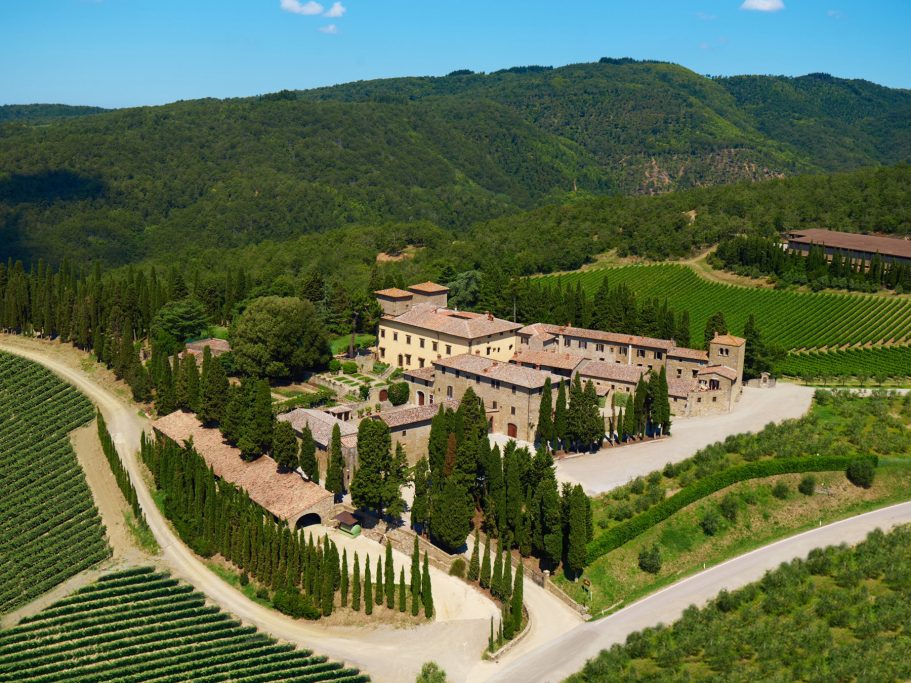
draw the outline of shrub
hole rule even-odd
[[[676,466],[671,462],[667,462],[663,469],[663,476],[667,478],[674,478],[678,474],[678,470]]]
[[[449,571],[449,575],[464,579],[466,575],[466,564],[463,558],[457,558],[451,566]]]
[[[302,595],[299,591],[292,589],[283,589],[276,592],[273,602],[274,607],[281,612],[294,618],[305,618],[311,620],[316,620],[320,618],[322,612],[314,607],[310,599]]]
[[[366,401],[368,399],[370,391],[370,386],[365,384],[359,387],[359,391],[360,397],[362,401]]]
[[[633,494],[640,495],[645,492],[645,482],[642,477],[638,477],[630,483],[630,490]]]
[[[640,551],[638,561],[640,569],[648,573],[656,574],[660,571],[662,564],[662,560],[659,546],[655,544],[648,548],[644,548]]]
[[[265,587],[259,587],[256,592],[256,597],[261,600],[267,600],[269,596],[269,590]]]
[[[699,523],[704,533],[708,536],[714,536],[719,530],[721,523],[720,515],[713,509],[709,509],[702,517]]]
[[[816,483],[816,478],[812,475],[806,475],[801,480],[798,486],[798,491],[805,496],[811,496],[815,493]]]
[[[381,374],[385,372],[389,368],[389,364],[384,363],[379,361],[375,361],[372,369],[375,374]]]
[[[719,505],[722,515],[728,520],[733,523],[736,522],[739,505],[738,497],[732,493],[728,493],[722,500]]]
[[[245,586],[249,584],[249,578],[247,573],[243,572],[240,577],[239,581],[241,586]]]
[[[398,382],[390,385],[388,391],[388,398],[392,405],[397,406],[403,405],[408,401],[409,395],[409,385],[404,382]]]
[[[358,369],[356,362],[352,361],[346,361],[341,364],[342,371],[346,374],[352,375],[357,373]]]
[[[775,485],[772,490],[772,494],[777,498],[783,500],[787,498],[789,494],[790,490],[786,483],[782,481],[778,481]]]
[[[330,372],[337,373],[341,368],[341,362],[337,359],[334,358],[329,361],[328,365],[328,369]]]
[[[851,462],[846,469],[846,476],[850,482],[856,486],[863,488],[870,488],[873,483],[875,475],[875,464],[868,459],[859,459]]]

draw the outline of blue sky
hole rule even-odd
[[[408,75],[441,75],[462,67],[484,72],[524,64],[558,65],[595,60],[603,56],[645,58],[676,62],[704,74],[765,73],[795,75],[818,71],[906,88],[911,85],[911,0],[531,0],[207,0],[0,0],[0,103],[56,102],[114,107],[164,103],[180,99],[241,96],[372,78]]]

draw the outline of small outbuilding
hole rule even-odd
[[[353,537],[357,537],[361,532],[361,527],[359,521],[351,512],[343,511],[334,517],[334,519],[337,523],[337,528],[341,531],[350,535]]]

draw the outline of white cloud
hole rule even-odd
[[[320,32],[331,35],[336,35],[338,32],[338,28],[336,24],[329,24],[318,29]]]
[[[280,5],[282,10],[291,13],[303,15],[318,15],[324,13],[324,6],[313,0],[309,0],[303,3],[299,0],[280,0]]]
[[[343,2],[334,2],[330,9],[325,12],[323,16],[331,18],[339,18],[343,16],[348,9],[341,3]]]
[[[782,10],[785,8],[784,4],[782,0],[744,0],[740,7],[741,10],[768,12],[774,12]]]

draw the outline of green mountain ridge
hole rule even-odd
[[[710,79],[673,64],[624,60],[550,68],[521,67],[494,73],[367,81],[319,89],[226,100],[207,99],[79,115],[43,105],[12,120],[0,118],[0,258],[100,260],[115,265],[150,259],[167,260],[177,252],[237,247],[284,240],[346,226],[421,221],[459,232],[489,220],[568,201],[574,189],[583,195],[653,194],[688,188],[907,161],[911,154],[911,92],[819,75],[791,78],[756,76]]]

